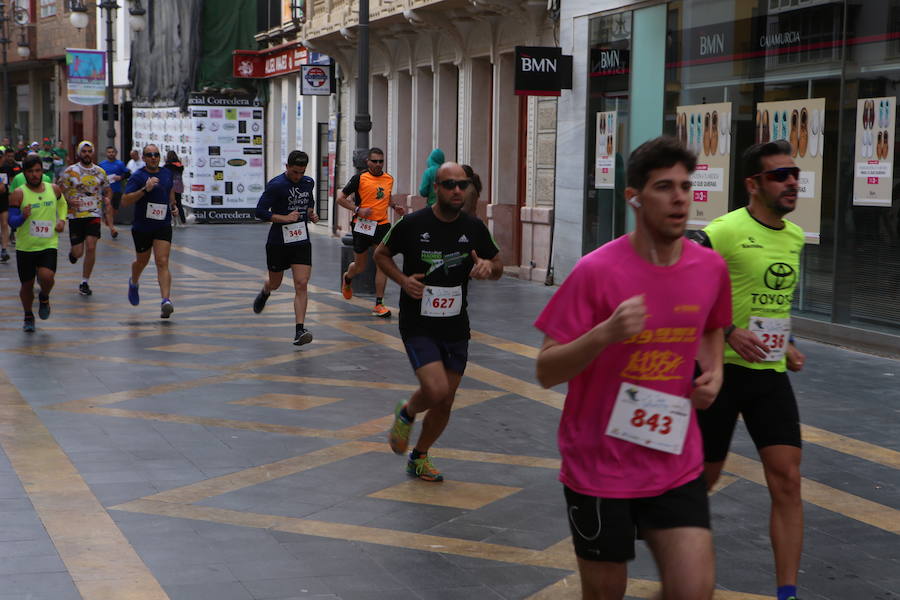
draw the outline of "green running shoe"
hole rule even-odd
[[[434,482],[439,482],[444,480],[443,476],[440,471],[436,469],[430,459],[427,455],[422,455],[416,459],[409,458],[407,464],[407,473],[411,476],[415,476],[425,481]]]
[[[395,407],[394,415],[395,417],[388,436],[390,447],[394,453],[400,455],[404,453],[407,449],[412,426],[412,422],[407,422],[401,415],[401,409],[405,406],[405,401],[399,401]]]

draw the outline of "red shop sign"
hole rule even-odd
[[[233,55],[233,77],[238,78],[252,78],[257,79],[274,77],[288,73],[300,71],[301,65],[307,64],[307,52],[306,48],[295,42],[259,51],[247,50],[234,50]]]

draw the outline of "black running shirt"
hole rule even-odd
[[[430,206],[405,216],[396,223],[385,237],[383,243],[392,254],[403,254],[403,272],[406,276],[422,273],[426,274],[423,283],[427,286],[438,286],[445,288],[462,287],[461,307],[457,315],[440,317],[422,316],[422,300],[414,299],[401,290],[400,303],[400,331],[403,338],[420,335],[448,341],[464,340],[470,337],[469,321],[467,313],[467,289],[470,271],[475,264],[470,251],[475,250],[480,259],[491,259],[498,254],[499,248],[484,223],[475,217],[462,212],[454,222],[443,222],[436,217]]]

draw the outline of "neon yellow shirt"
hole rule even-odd
[[[746,208],[740,208],[712,221],[704,230],[712,242],[712,246],[725,260],[728,266],[732,286],[733,324],[741,328],[751,328],[751,316],[766,319],[789,319],[794,292],[799,278],[800,256],[804,243],[804,234],[800,227],[786,219],[784,229],[774,229],[756,220]],[[778,360],[751,363],[740,357],[727,343],[723,362],[755,369],[772,369],[782,372],[786,369],[785,357]]]
[[[41,192],[35,192],[26,185],[22,187],[23,199],[19,210],[23,210],[27,206],[31,206],[31,213],[17,230],[16,239],[16,251],[31,252],[58,248],[58,234],[55,229],[58,220],[65,220],[68,209],[66,200],[61,192],[58,198],[54,197],[52,185],[44,182]]]

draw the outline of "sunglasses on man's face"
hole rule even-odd
[[[756,176],[764,176],[768,181],[782,182],[786,181],[789,177],[793,177],[795,180],[799,179],[800,170],[799,167],[784,167],[758,173]]]
[[[160,157],[160,153],[156,152],[149,152],[143,154],[144,157],[153,158],[158,158]]]
[[[472,182],[470,179],[455,180],[453,179],[446,179],[438,182],[440,186],[449,191],[455,190],[453,189],[459,186],[459,190],[465,191]]]
[[[368,159],[369,161],[377,164],[381,164],[385,162],[384,159]]]

